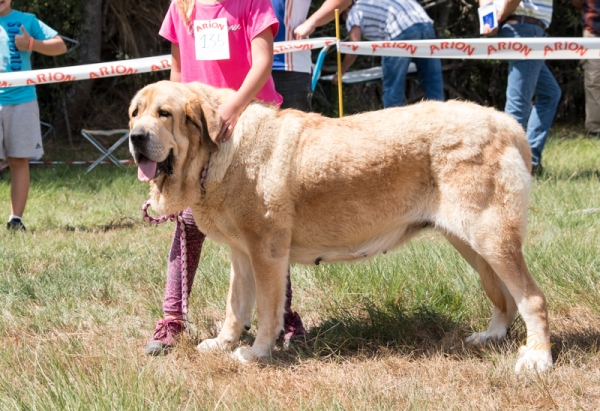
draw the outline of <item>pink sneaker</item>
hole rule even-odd
[[[182,320],[170,318],[166,318],[158,321],[155,330],[152,340],[147,343],[144,350],[145,354],[155,356],[167,354],[174,346],[179,335],[185,330],[185,326]]]
[[[305,339],[309,336],[302,323],[302,321],[298,313],[289,311],[284,313],[284,333],[283,338],[284,342],[284,346],[289,345],[290,341],[297,339]]]

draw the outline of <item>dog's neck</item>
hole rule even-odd
[[[208,175],[210,162],[212,156],[210,152],[206,151],[201,155],[198,158],[190,160],[184,166],[178,179],[174,181],[181,193],[185,193],[186,201],[188,206],[194,203],[207,192],[205,186],[208,179]]]

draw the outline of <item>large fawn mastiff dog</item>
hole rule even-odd
[[[130,150],[138,166],[138,178],[151,184],[151,207],[158,213],[169,214],[191,207],[197,225],[210,239],[227,244],[232,251],[231,280],[224,325],[217,338],[203,341],[198,349],[232,349],[245,327],[250,327],[252,309],[256,303],[259,328],[253,346],[237,348],[232,355],[242,362],[269,356],[283,326],[286,273],[290,263],[312,264],[360,260],[397,247],[427,227],[441,232],[479,274],[484,290],[495,306],[488,330],[470,335],[468,342],[479,344],[503,339],[519,311],[527,327],[527,337],[516,364],[516,372],[526,369],[545,370],[552,366],[546,299],[532,278],[523,257],[531,163],[530,148],[520,125],[506,114],[466,102],[428,102],[334,119],[292,110],[283,110],[255,101],[243,111],[229,141],[216,141],[222,124],[217,109],[234,92],[197,83],[185,84],[163,81],[145,87],[136,94],[130,106]]]

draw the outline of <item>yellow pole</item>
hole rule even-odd
[[[337,83],[338,89],[339,111],[339,115],[340,119],[344,115],[343,110],[343,105],[342,82],[342,75],[341,54],[338,46],[337,53]],[[337,43],[339,46],[340,38],[339,13],[339,9],[335,9],[335,14],[336,36]]]

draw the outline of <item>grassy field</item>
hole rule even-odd
[[[133,166],[126,172],[104,165],[87,175],[77,166],[33,168],[31,193],[26,215],[27,235],[10,233],[0,226],[0,410],[38,410],[353,409],[493,409],[600,409],[600,141],[581,138],[566,129],[558,129],[545,150],[545,172],[534,182],[529,209],[529,233],[525,247],[527,264],[548,298],[555,368],[545,375],[514,376],[513,369],[524,326],[518,317],[506,342],[481,349],[466,347],[462,340],[472,332],[486,328],[492,309],[480,286],[478,276],[441,236],[429,231],[398,251],[355,265],[293,266],[294,309],[301,314],[313,338],[288,350],[278,349],[270,363],[241,366],[224,354],[204,354],[194,350],[198,341],[213,335],[223,317],[228,281],[229,252],[224,246],[206,242],[190,304],[193,338],[185,340],[171,355],[161,358],[144,357],[143,348],[161,314],[166,258],[173,227],[172,222],[156,227],[143,223],[139,210],[149,188],[137,181]],[[8,214],[9,176],[6,171],[0,183],[0,202],[5,218]],[[242,344],[251,344],[256,326],[243,337]]]

